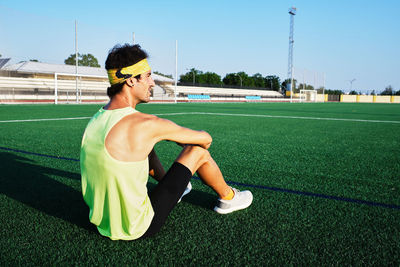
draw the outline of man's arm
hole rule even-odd
[[[168,140],[176,142],[180,144],[187,144],[198,145],[208,150],[212,142],[212,138],[207,132],[194,130],[180,126],[171,121],[161,118],[155,117],[152,124],[152,129],[153,135],[156,140],[155,144],[156,143],[162,140]]]
[[[160,182],[165,174],[165,171],[154,149],[153,147],[153,149],[148,156],[149,160],[149,174],[156,180]]]

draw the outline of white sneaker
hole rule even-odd
[[[232,188],[234,192],[234,198],[230,200],[218,199],[218,202],[214,209],[217,213],[224,214],[230,213],[239,210],[244,209],[250,206],[252,202],[253,198],[253,196],[251,192],[247,190],[245,191],[239,191],[238,189]]]
[[[177,203],[181,202],[182,198],[190,192],[192,188],[192,186],[190,182],[190,180],[186,188],[181,197],[178,201]]]

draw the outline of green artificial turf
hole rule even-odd
[[[88,210],[82,200],[80,188],[79,153],[81,137],[89,119],[0,123],[0,224],[1,241],[0,266],[75,265],[79,266],[96,265],[275,265],[400,265],[400,122],[400,104],[356,104],[334,103],[315,104],[283,103],[251,103],[231,104],[191,103],[187,104],[148,104],[138,106],[138,110],[153,114],[185,113],[159,116],[190,128],[209,131],[214,140],[210,151],[228,181],[244,184],[236,187],[253,191],[254,203],[248,208],[225,216],[212,211],[217,196],[197,179],[192,180],[193,190],[172,212],[161,232],[155,238],[132,241],[112,241],[101,236],[88,221]],[[0,121],[54,118],[69,118],[90,117],[99,109],[100,105],[0,105]],[[169,142],[161,142],[155,147],[166,169],[179,153],[179,147]],[[235,116],[231,114],[267,115],[272,117]],[[351,119],[347,120],[303,119],[314,118]],[[194,112],[219,113],[215,114],[189,114]],[[150,179],[149,188],[154,187],[154,180]],[[21,151],[39,154],[28,154]]]

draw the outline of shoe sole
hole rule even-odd
[[[252,204],[253,198],[252,194],[250,202],[242,205],[227,209],[222,209],[218,207],[214,207],[214,211],[215,211],[220,214],[226,214],[231,213],[235,211],[244,209],[248,207]]]

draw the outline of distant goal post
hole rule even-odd
[[[63,73],[54,73],[54,103],[58,105],[58,102],[65,102],[70,103],[68,102],[82,103],[82,87],[88,88],[87,84],[91,82],[83,82],[81,78],[88,78],[106,80],[107,82],[98,81],[98,89],[103,89],[109,86],[108,81],[108,76],[92,75],[79,74]],[[59,77],[76,77],[73,80],[69,79],[62,79]],[[63,99],[60,99],[61,95],[60,93],[64,93]],[[103,97],[100,97],[99,101],[103,101]],[[62,85],[60,84],[62,80]]]
[[[299,97],[299,101],[302,102],[317,102],[317,90],[309,90],[301,89],[300,92]]]

